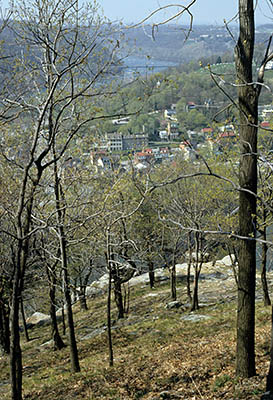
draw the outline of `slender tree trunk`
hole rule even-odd
[[[80,366],[79,362],[77,344],[76,340],[74,324],[70,290],[69,285],[69,281],[66,261],[64,263],[63,271],[64,287],[64,295],[66,304],[67,320],[69,340],[70,349],[71,371],[74,372],[79,372],[80,370]],[[66,255],[63,259],[66,260]]]
[[[79,297],[80,307],[81,310],[86,311],[88,310],[86,298],[85,288],[84,287],[80,287],[79,294],[78,292]]]
[[[22,400],[22,356],[20,342],[19,319],[19,314],[22,280],[21,260],[22,256],[22,241],[19,241],[18,246],[17,263],[14,274],[13,283],[11,302],[10,313],[10,369],[11,391],[11,396],[12,400]]]
[[[63,334],[65,337],[66,333],[66,327],[65,314],[64,305],[63,303],[62,310],[62,322]]]
[[[266,275],[267,269],[267,256],[268,246],[266,243],[262,243],[262,247],[261,268],[261,280],[263,292],[264,305],[267,306],[271,305],[271,302],[268,289],[267,279]],[[262,230],[261,235],[261,237],[265,242],[267,238],[266,232],[266,228],[265,226]],[[264,216],[265,217],[263,222],[265,223],[266,218],[265,215],[266,211],[264,208],[263,212]]]
[[[125,284],[123,285],[124,289],[124,311],[127,315],[129,313],[130,297],[130,289],[129,280],[128,282],[127,289],[126,291],[126,286]]]
[[[199,268],[198,266],[195,266],[195,271],[194,280],[193,291],[192,300],[191,311],[194,311],[199,309],[198,292],[199,277],[200,273]]]
[[[114,292],[115,300],[118,310],[118,319],[120,319],[124,318],[124,310],[123,303],[122,288],[121,281],[118,275],[118,272],[116,271],[112,271],[112,274],[114,282]]]
[[[112,367],[114,363],[113,352],[112,334],[111,321],[111,302],[112,282],[112,263],[110,259],[110,256],[111,252],[109,248],[109,245],[107,243],[107,253],[106,258],[108,267],[109,275],[108,289],[107,302],[107,325],[108,341],[109,361],[109,366]],[[109,242],[109,237],[110,233],[108,231],[107,233],[107,242]]]
[[[52,276],[52,280],[50,282],[49,294],[50,300],[50,307],[51,327],[52,332],[53,348],[55,350],[60,350],[65,347],[65,345],[59,333],[59,332],[56,313],[56,305],[55,307],[56,301],[56,278]]]
[[[194,236],[195,244],[195,249],[196,259],[194,262],[194,283],[193,290],[192,303],[191,310],[194,311],[198,309],[199,309],[198,292],[199,278],[201,270],[202,264],[202,260],[199,261],[200,245],[201,242],[202,244],[202,236],[200,236],[199,232],[195,232]]]
[[[65,218],[65,196],[62,190],[61,185],[60,178],[58,175],[58,170],[57,163],[55,160],[54,165],[54,175],[55,183],[54,181],[55,201],[56,213],[57,217],[58,231],[59,242],[62,267],[64,295],[67,315],[67,321],[69,341],[70,352],[71,372],[80,372],[80,367],[78,353],[73,316],[71,297],[68,268],[67,252],[67,248],[65,230],[64,226]],[[53,152],[54,160],[58,159],[56,156],[55,143],[54,143],[52,148]]]
[[[188,249],[189,257],[187,265],[187,296],[190,303],[192,302],[191,287],[190,277],[192,260],[192,254],[191,237],[191,232],[189,232],[188,237]]]
[[[240,119],[240,154],[239,183],[241,188],[239,198],[239,232],[242,237],[250,237],[250,240],[244,239],[240,240],[238,267],[238,293],[237,326],[236,371],[236,375],[244,377],[250,377],[255,375],[255,291],[256,269],[256,203],[257,183],[257,137],[258,107],[257,96],[253,82],[252,75],[252,66],[254,43],[254,16],[253,1],[247,0],[239,0],[239,12],[240,32],[235,53],[235,57],[238,85],[238,100]]]
[[[0,353],[2,352],[6,354],[10,354],[10,339],[9,320],[9,314],[10,312],[8,304],[5,303],[4,299],[0,297]]]
[[[21,297],[20,305],[21,307],[21,313],[23,325],[24,328],[25,338],[27,342],[30,341],[29,337],[28,330],[26,322],[25,314],[24,309],[24,305],[22,295]]]
[[[174,262],[170,270],[170,277],[171,295],[171,299],[175,301],[177,299],[176,282],[176,266]]]
[[[154,287],[155,278],[154,271],[154,265],[153,261],[149,261],[148,264],[149,278],[150,288],[153,289]]]
[[[269,369],[266,382],[266,391],[270,391],[271,395],[273,392],[273,308],[272,306],[271,319],[271,332],[270,351],[270,362]]]

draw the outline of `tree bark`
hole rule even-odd
[[[239,232],[241,236],[249,239],[244,239],[240,240],[238,266],[238,294],[237,327],[236,370],[236,375],[244,377],[250,377],[255,375],[255,293],[256,267],[256,204],[257,182],[257,144],[258,98],[252,77],[252,66],[254,43],[254,16],[253,1],[247,0],[239,0],[239,11],[240,33],[235,52],[235,58],[238,87],[238,100],[240,124],[240,155],[239,182],[240,186],[239,205]]]
[[[9,306],[6,302],[4,296],[4,294],[0,292],[0,352],[7,354],[11,353],[10,352],[10,339],[9,320],[9,315],[10,311]]]
[[[57,217],[58,231],[59,242],[62,267],[63,281],[64,294],[67,316],[67,321],[69,341],[70,352],[71,372],[80,372],[80,367],[78,353],[73,316],[71,297],[69,281],[66,238],[64,226],[65,212],[65,207],[63,206],[65,203],[64,198],[64,194],[61,189],[61,185],[60,180],[58,173],[57,162],[55,161],[54,164],[54,175],[55,183],[54,181],[55,201],[56,213]],[[53,144],[53,152],[54,160],[58,159],[56,157],[55,143]]]
[[[112,275],[114,283],[114,291],[115,301],[117,306],[118,312],[118,319],[120,319],[124,318],[124,306],[123,302],[122,289],[121,280],[119,276],[118,269],[119,268],[114,266],[112,269]]]
[[[109,274],[108,290],[107,301],[107,325],[108,341],[109,361],[109,365],[111,368],[114,364],[113,349],[112,337],[111,316],[111,303],[112,281],[112,268],[111,255],[111,251],[109,243],[110,232],[107,229],[107,247],[106,260],[108,268]]]
[[[192,254],[191,237],[191,232],[189,232],[188,235],[188,249],[189,257],[187,265],[187,294],[188,300],[191,304],[192,301],[191,286],[190,278],[191,280],[190,274],[191,270],[192,258]]]
[[[50,307],[51,326],[53,345],[53,349],[56,350],[60,350],[65,347],[65,345],[59,333],[59,332],[56,313],[56,280],[55,273],[53,272],[51,273],[47,267],[48,278],[49,276],[49,281],[50,289],[49,287]]]
[[[22,295],[21,297],[20,305],[21,307],[21,313],[23,325],[24,328],[25,338],[27,342],[30,341],[28,333],[28,330],[26,322],[25,314],[24,309],[24,305]]]
[[[267,279],[266,275],[267,269],[267,257],[268,245],[264,242],[262,245],[261,267],[261,280],[263,292],[264,305],[267,306],[271,305],[271,302],[268,289]],[[266,226],[264,226],[261,232],[261,240],[262,238],[265,242],[267,238],[266,230]],[[265,225],[266,221],[266,211],[264,207],[263,209],[263,222]]]
[[[154,287],[155,278],[154,271],[154,265],[153,261],[148,261],[148,268],[149,280],[150,288],[153,289]]]
[[[270,391],[271,395],[273,392],[273,308],[272,306],[271,319],[271,332],[270,351],[270,364],[268,373],[266,381],[266,391]]]
[[[81,287],[78,293],[80,305],[80,309],[84,311],[87,311],[88,310],[87,303],[86,299],[85,288]]]
[[[19,319],[19,314],[21,291],[22,283],[23,275],[22,277],[21,259],[23,255],[23,247],[22,240],[19,240],[17,254],[17,264],[14,273],[12,293],[11,299],[10,316],[10,322],[9,320],[10,328],[10,370],[11,392],[11,396],[12,400],[22,400],[22,356],[20,342]]]
[[[171,297],[174,302],[177,298],[176,283],[176,266],[174,262],[170,270],[170,277],[171,293]]]

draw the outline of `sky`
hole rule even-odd
[[[139,22],[157,8],[171,3],[185,5],[189,4],[191,0],[120,0],[97,0],[104,12],[105,16],[112,20],[122,20],[124,23]],[[198,24],[204,24],[222,25],[224,19],[229,20],[236,15],[238,7],[238,0],[196,0],[196,2],[191,9],[194,16],[194,22]],[[256,24],[267,23],[273,23],[273,19],[272,0],[254,0],[257,1]],[[162,11],[148,21],[152,23],[160,21],[169,15],[166,11]],[[189,21],[189,17],[185,15],[179,22],[186,25]],[[3,7],[7,7],[9,0],[0,0],[0,4]],[[177,10],[177,8],[173,6],[172,12]],[[80,0],[81,3],[86,0]]]
[[[104,14],[112,20],[121,19],[125,22],[138,22],[145,17],[151,12],[160,6],[164,6],[171,3],[185,5],[189,4],[191,0],[170,1],[172,0],[98,0],[98,2],[104,10]],[[192,11],[195,23],[200,24],[204,23],[215,24],[222,24],[224,19],[228,20],[235,16],[238,8],[238,0],[196,0],[196,2],[192,7]],[[273,11],[269,0],[258,0],[256,23],[273,23]],[[184,16],[179,22],[185,24],[189,21],[189,17]],[[163,12],[150,22],[156,22],[164,16]],[[172,10],[178,10],[175,6]]]

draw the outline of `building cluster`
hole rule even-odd
[[[149,143],[149,139],[148,135],[144,133],[132,134],[126,134],[117,132],[113,133],[107,133],[94,148],[91,153],[91,164],[99,170],[110,170],[135,168],[138,170],[144,170],[151,167],[166,161],[171,161],[179,153],[186,160],[196,160],[202,151],[214,154],[218,154],[232,147],[238,138],[238,133],[232,124],[220,126],[215,131],[212,127],[208,127],[198,130],[188,130],[185,136],[181,135],[176,116],[176,108],[174,103],[171,108],[163,112],[163,118],[158,135],[159,142]],[[272,105],[264,106],[259,108],[260,127],[267,129],[271,126],[269,122],[273,115]],[[112,121],[114,125],[125,124],[129,122],[129,118]],[[189,106],[194,106],[194,104],[189,104]],[[164,141],[167,145],[162,145]]]

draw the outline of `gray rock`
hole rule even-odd
[[[30,316],[26,321],[27,322],[27,326],[30,327],[34,325],[38,325],[39,326],[50,323],[51,320],[49,315],[44,314],[39,312],[36,312]]]
[[[160,399],[170,400],[181,399],[181,395],[180,395],[177,393],[173,391],[162,391],[159,395],[159,399]]]
[[[180,308],[182,305],[182,303],[178,301],[172,301],[170,302],[166,305],[167,310],[168,309]]]
[[[95,337],[100,335],[106,331],[106,326],[102,326],[104,327],[98,328],[94,330],[90,333],[82,337],[81,340],[87,340]]]
[[[261,396],[261,400],[273,400],[273,394],[269,391],[267,392],[266,392]]]
[[[52,339],[48,341],[43,343],[43,344],[40,345],[40,347],[49,347],[53,346],[53,339]]]
[[[235,261],[235,255],[233,254],[229,255],[228,255],[224,257],[221,260],[217,261],[217,263],[221,263],[228,267],[232,266]]]
[[[196,314],[187,314],[189,315],[185,315],[181,317],[181,320],[189,321],[194,322],[198,322],[203,320],[207,320],[211,319],[211,317],[206,315]]]

